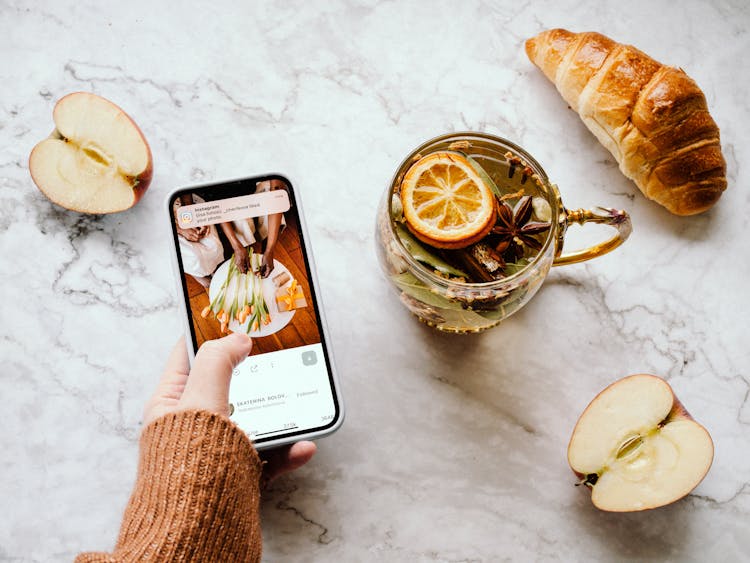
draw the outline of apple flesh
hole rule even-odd
[[[687,495],[698,485],[710,468],[713,458],[713,442],[705,428],[693,420],[675,396],[669,384],[661,378],[651,375],[640,374],[626,377],[613,383],[593,399],[580,417],[574,429],[568,448],[568,463],[583,484],[591,489],[593,504],[601,510],[619,512],[647,510],[671,503]]]
[[[129,209],[137,203],[146,191],[152,179],[153,165],[150,148],[139,128],[123,110],[108,100],[91,93],[77,92],[65,96],[58,101],[52,113],[56,128],[50,136],[36,145],[30,154],[29,167],[33,181],[49,200],[65,208],[80,212],[96,214],[112,213]]]

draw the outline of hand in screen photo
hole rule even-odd
[[[267,217],[268,231],[268,236],[266,240],[266,246],[262,261],[260,270],[261,276],[265,278],[270,274],[274,267],[274,251],[279,234],[282,222],[282,214],[280,213],[270,215]]]
[[[175,225],[178,236],[178,241],[183,263],[183,269],[204,287],[208,287],[210,283],[210,278],[218,265],[222,262],[224,254],[222,245],[216,227],[212,225],[186,228],[180,227],[177,217],[181,207],[205,202],[204,200],[194,194],[184,194],[175,200],[173,207]]]
[[[185,194],[179,197],[179,206],[175,206],[175,223],[178,235],[190,242],[197,242],[209,234],[209,227],[205,226],[194,228],[182,228],[177,220],[177,212],[181,206],[192,205],[195,203],[192,194]]]
[[[221,228],[233,251],[235,264],[242,274],[246,273],[252,266],[249,261],[248,250],[251,246],[255,253],[264,255],[257,270],[263,278],[268,277],[274,268],[274,251],[278,241],[280,233],[285,224],[283,213],[274,213],[252,218],[221,223]],[[279,189],[286,189],[286,185],[282,180],[275,179],[258,182],[255,194]]]
[[[220,224],[222,230],[229,242],[233,252],[235,264],[241,273],[246,274],[250,267],[248,250],[249,244],[246,246],[247,239],[241,231],[241,227],[238,220],[233,222],[226,222]]]
[[[178,226],[177,229],[178,234],[190,242],[197,242],[201,240],[208,232],[208,227],[206,226],[195,228],[187,228],[185,229]]]
[[[266,228],[267,234],[266,241],[260,273],[263,278],[267,277],[272,271],[274,267],[274,252],[282,226],[284,225],[282,212],[266,216]],[[266,189],[270,191],[283,189],[286,190],[287,186],[282,180],[274,179],[269,181]]]

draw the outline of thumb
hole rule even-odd
[[[239,363],[247,357],[252,348],[252,341],[248,336],[241,333],[234,333],[221,339],[207,341],[200,348],[197,353],[178,407],[183,410],[194,409],[206,410],[220,414],[228,414],[228,399],[229,385],[233,370]]]

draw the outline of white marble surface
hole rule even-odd
[[[750,560],[750,430],[748,318],[750,268],[748,170],[750,10],[746,2],[606,2],[592,10],[580,2],[402,2],[363,0],[320,2],[168,2],[0,1],[0,273],[2,278],[0,472],[0,561],[69,561],[79,550],[111,548],[134,476],[141,409],[181,328],[161,208],[165,193],[177,185],[279,170],[293,175],[303,196],[348,411],[347,422],[337,434],[319,443],[319,454],[309,466],[276,484],[262,502],[266,561],[571,561],[610,560],[735,561]],[[594,262],[555,270],[532,303],[497,329],[471,338],[440,335],[411,319],[379,274],[373,244],[375,207],[396,165],[412,147],[439,133],[467,129],[487,131],[515,140],[536,155],[572,207],[606,203],[631,212],[635,231],[623,249]],[[694,218],[676,218],[643,198],[522,51],[522,40],[549,26],[606,32],[690,73],[702,87],[721,130],[730,187],[714,210]],[[615,516],[596,511],[567,468],[565,450],[575,419],[595,393],[619,376],[646,371],[667,377],[688,409],[712,433],[717,450],[712,470],[695,492],[679,503],[648,513]],[[151,144],[155,160],[155,180],[143,201],[130,212],[104,217],[79,216],[48,204],[30,181],[26,161],[32,146],[51,131],[54,100],[77,89],[94,91],[120,104],[137,120]]]

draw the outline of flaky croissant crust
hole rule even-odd
[[[725,161],[721,152],[719,130],[709,113],[704,93],[683,70],[661,64],[632,46],[620,44],[596,32],[573,33],[563,29],[551,29],[526,41],[526,54],[556,86],[562,96],[599,140],[615,157],[623,173],[635,182],[644,194],[677,215],[691,215],[705,211],[715,203],[727,186]]]

